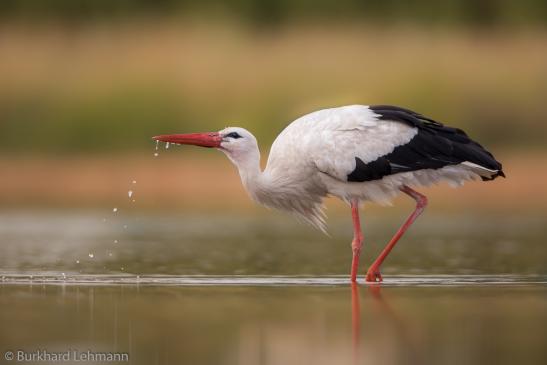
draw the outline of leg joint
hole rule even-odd
[[[425,195],[421,195],[421,193],[419,197],[417,200],[417,207],[420,208],[425,208],[428,204],[428,199]]]
[[[359,251],[361,249],[363,241],[363,237],[361,233],[359,233],[359,234],[355,236],[352,242],[352,248],[354,251],[357,250]]]
[[[415,200],[417,204],[417,208],[424,208],[427,206],[428,202],[428,198],[424,195],[416,191],[405,185],[400,188],[401,191],[405,193],[411,197]]]

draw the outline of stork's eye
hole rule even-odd
[[[238,139],[236,138],[241,138],[243,137],[236,132],[232,132],[224,136],[227,138],[231,138]]]

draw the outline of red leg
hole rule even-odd
[[[414,211],[396,233],[367,271],[366,281],[371,282],[382,281],[382,277],[379,270],[381,265],[396,244],[406,231],[423,211],[427,205],[427,197],[415,191],[408,186],[404,186],[399,189],[414,199],[417,204]]]
[[[352,243],[352,254],[353,252],[351,271],[351,281],[356,282],[359,260],[362,244],[363,238],[360,225],[360,221],[358,208],[358,200],[351,200],[352,217],[354,230],[354,237]]]

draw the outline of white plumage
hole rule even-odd
[[[256,168],[255,164],[248,165],[237,154],[233,154],[229,148],[222,149],[234,162],[239,169],[244,184],[252,199],[265,206],[295,213],[321,230],[325,229],[324,216],[322,209],[322,198],[330,194],[348,202],[355,198],[361,202],[370,201],[384,205],[390,204],[392,199],[400,193],[399,187],[403,185],[416,186],[426,186],[446,180],[451,186],[460,186],[464,181],[481,178],[476,164],[466,163],[444,167],[436,170],[428,169],[407,172],[386,176],[379,180],[363,182],[348,182],[347,177],[356,167],[355,156],[367,163],[390,153],[397,147],[409,142],[417,134],[418,129],[402,123],[381,120],[368,106],[352,105],[317,111],[300,117],[287,126],[278,136],[272,144],[266,168],[261,175],[253,174],[249,178],[249,172]],[[226,134],[234,131],[256,141],[249,132],[241,128],[229,127],[219,133]],[[247,154],[254,154],[259,152],[251,150]],[[259,161],[260,157],[256,156],[252,161]]]
[[[467,180],[484,179],[489,180],[503,174],[501,166],[490,153],[469,138],[463,131],[445,126],[410,110],[389,106],[374,106],[352,105],[316,111],[296,119],[281,132],[272,145],[266,168],[260,171],[260,154],[255,136],[243,128],[229,127],[217,133],[159,136],[155,139],[173,143],[194,144],[207,147],[216,147],[225,153],[238,169],[244,186],[253,200],[265,206],[293,213],[325,232],[325,217],[322,207],[323,198],[331,194],[352,204],[356,234],[361,232],[355,217],[359,202],[369,201],[387,205],[401,190],[419,201],[423,197],[409,187],[426,186],[443,181],[457,187]]]

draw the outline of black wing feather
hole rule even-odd
[[[407,124],[418,129],[418,133],[407,143],[397,147],[390,153],[366,164],[356,156],[356,168],[348,176],[348,181],[368,181],[380,179],[385,176],[402,172],[414,171],[422,169],[438,169],[450,165],[455,165],[467,161],[471,162],[497,172],[490,177],[483,177],[483,180],[490,180],[500,176],[505,176],[502,170],[502,165],[495,159],[493,155],[476,142],[469,138],[463,130],[446,126],[432,119],[408,109],[387,105],[377,105],[368,107],[374,112],[379,115],[379,119],[400,122]]]

